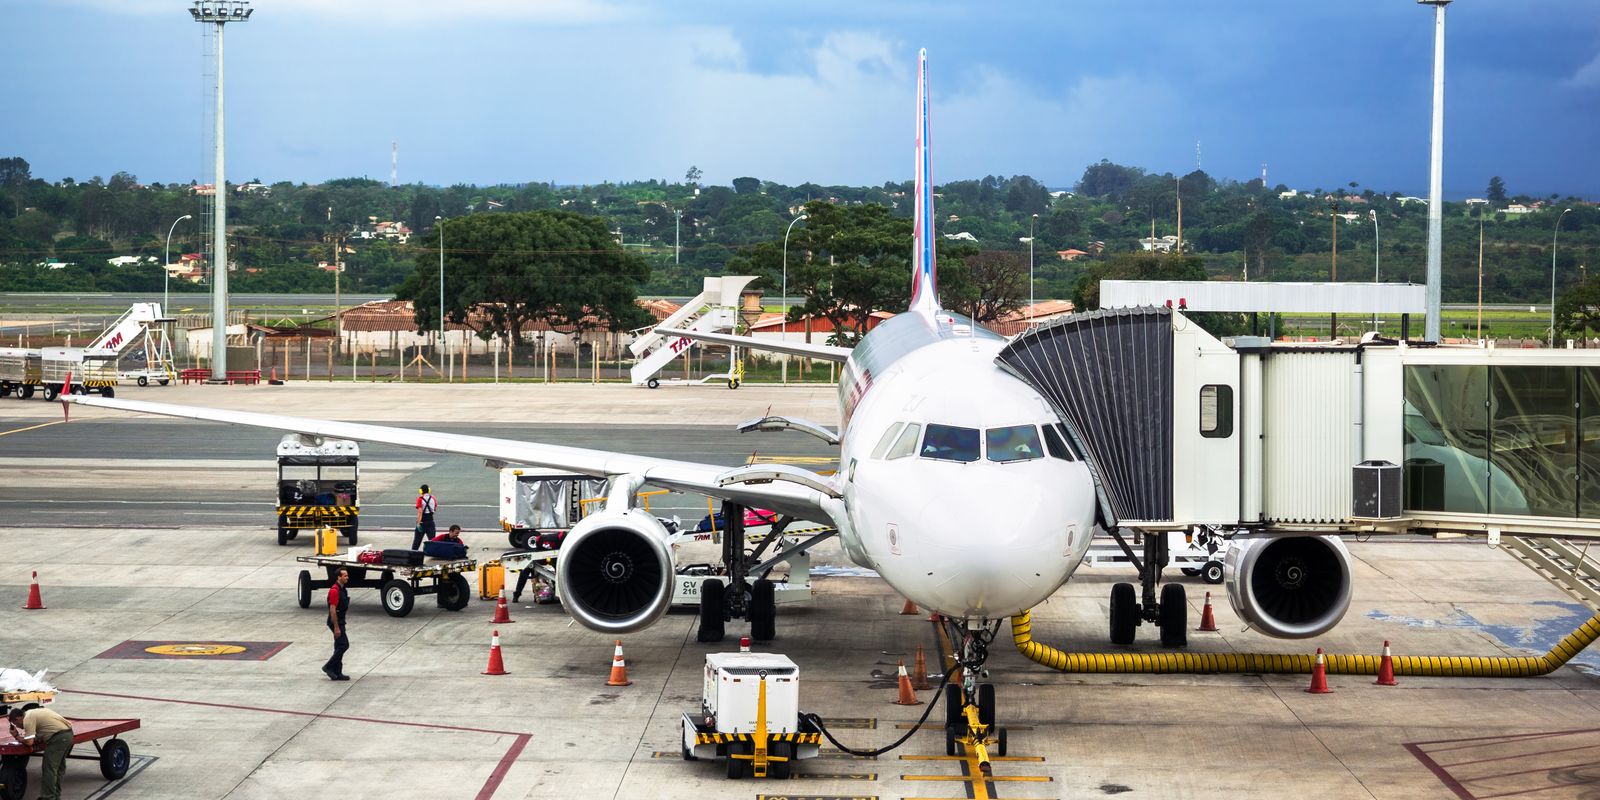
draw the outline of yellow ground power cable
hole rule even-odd
[[[1309,674],[1316,660],[1313,654],[1225,653],[1069,653],[1032,640],[1030,611],[1011,618],[1014,643],[1024,657],[1055,670],[1073,673],[1179,673],[1202,674],[1229,673],[1274,674]],[[1396,676],[1473,677],[1541,677],[1559,668],[1600,637],[1600,613],[1563,638],[1543,656],[1474,657],[1460,656],[1392,656],[1393,669]],[[1324,654],[1327,674],[1376,675],[1381,662],[1380,655],[1352,655]]]

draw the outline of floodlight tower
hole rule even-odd
[[[253,13],[248,0],[195,0],[189,11],[196,22],[215,25],[216,73],[214,157],[215,161],[212,289],[213,293],[213,323],[211,383],[226,383],[227,271],[226,216],[226,191],[224,167],[224,131],[223,30],[226,23],[247,21]]]
[[[1442,265],[1442,141],[1443,137],[1445,13],[1446,7],[1452,0],[1417,0],[1418,4],[1433,6],[1435,15],[1431,148],[1428,243],[1426,273],[1426,301],[1425,340],[1436,343],[1440,340],[1440,329]]]

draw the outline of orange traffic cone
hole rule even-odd
[[[903,659],[898,662],[898,695],[894,703],[900,705],[918,705],[923,703],[915,695]]]
[[[27,601],[22,608],[26,610],[41,610],[46,608],[42,603],[42,598],[39,585],[37,579],[37,572],[33,571]]]
[[[1216,632],[1219,630],[1215,622],[1214,615],[1210,599],[1210,593],[1206,591],[1205,598],[1200,625],[1196,630],[1200,632]]]
[[[632,682],[627,678],[626,668],[622,645],[620,640],[616,640],[614,655],[610,676],[606,684],[608,686],[629,686]]]
[[[1393,664],[1389,640],[1384,640],[1382,659],[1375,684],[1385,686],[1393,686],[1397,685],[1393,670]]]
[[[924,691],[931,688],[927,678],[927,668],[924,647],[919,644],[916,651],[912,680],[912,686],[915,690]]]
[[[491,624],[510,624],[514,622],[509,615],[509,609],[506,600],[504,587],[502,586],[499,593],[495,609],[494,617]]]
[[[1322,648],[1318,647],[1316,651],[1316,661],[1312,672],[1311,683],[1305,691],[1309,693],[1332,693],[1327,683],[1325,662]]]
[[[487,669],[481,674],[488,675],[504,675],[509,674],[504,665],[498,630],[495,630],[492,634],[490,655]]]
[[[900,615],[917,615],[920,613],[915,603],[908,599],[906,599],[901,612]]]

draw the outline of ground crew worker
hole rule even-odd
[[[330,587],[328,597],[328,617],[327,624],[334,637],[333,641],[334,647],[332,656],[322,669],[331,680],[340,681],[350,680],[342,671],[342,659],[349,646],[346,625],[346,613],[349,603],[347,585],[349,578],[348,569],[340,568],[337,574],[334,585]]]
[[[423,484],[420,488],[418,498],[416,502],[417,521],[411,550],[420,549],[422,542],[433,537],[436,532],[434,520],[437,509],[437,499],[430,493],[428,484]]]
[[[43,743],[42,778],[38,800],[59,800],[61,780],[65,760],[74,743],[74,736],[70,723],[65,718],[53,711],[45,708],[34,708],[29,710],[12,709],[8,716],[11,735],[21,744],[31,747]]]

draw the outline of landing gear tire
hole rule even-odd
[[[436,596],[437,604],[440,608],[450,611],[459,611],[467,607],[470,597],[470,587],[465,576],[459,573],[453,573],[440,582]]]
[[[960,686],[954,683],[945,684],[945,696],[946,714],[945,719],[947,729],[953,727],[959,728],[963,723],[962,690]]]
[[[977,699],[979,723],[987,727],[995,725],[996,713],[996,705],[995,688],[993,684],[985,683],[977,685]]]
[[[726,600],[723,583],[720,579],[708,579],[702,583],[700,590],[700,615],[697,642],[721,642],[725,639]]]
[[[1134,586],[1128,583],[1117,583],[1112,588],[1110,596],[1110,639],[1113,644],[1128,645],[1134,642],[1136,630],[1140,622],[1139,607]]]
[[[648,388],[653,389],[659,388],[660,384],[659,379],[655,378],[648,379],[646,384]]]
[[[297,583],[297,602],[302,609],[309,608],[312,596],[311,581],[311,576],[308,570],[301,570],[298,576]]]
[[[1208,561],[1202,569],[1202,576],[1205,582],[1209,584],[1220,584],[1224,581],[1225,573],[1223,563],[1218,561]]]
[[[130,764],[130,754],[129,747],[125,741],[118,739],[113,739],[102,746],[99,758],[99,765],[102,776],[107,780],[118,780],[126,774]]]
[[[414,592],[409,583],[397,579],[386,582],[381,591],[382,603],[387,614],[393,617],[403,617],[408,615],[413,608],[414,600]]]
[[[751,639],[758,642],[767,642],[775,639],[775,623],[776,609],[774,584],[770,580],[762,579],[756,581],[752,586],[750,610]]]
[[[1161,646],[1168,648],[1178,648],[1185,647],[1187,643],[1187,606],[1184,585],[1170,582],[1162,586],[1159,603],[1160,629]]]

